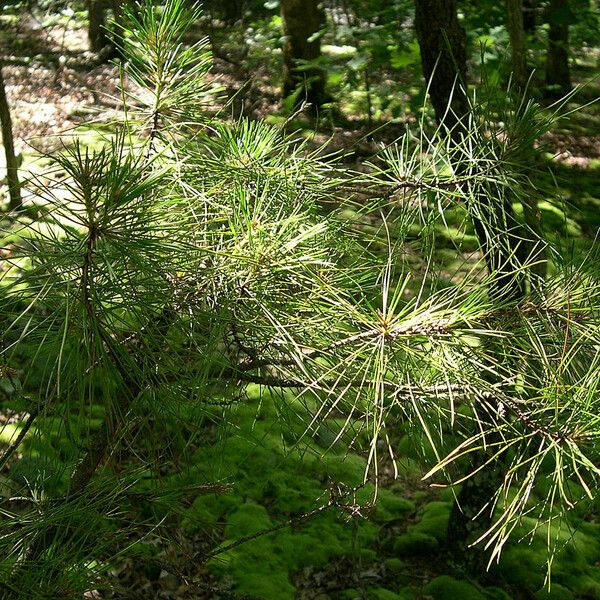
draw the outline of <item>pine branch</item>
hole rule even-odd
[[[5,450],[0,458],[0,472],[2,471],[12,456],[18,449],[28,433],[37,417],[40,413],[39,407],[35,407],[29,412],[29,416],[22,425],[18,435],[6,450]]]

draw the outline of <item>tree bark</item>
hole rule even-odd
[[[447,131],[457,149],[468,134],[467,124],[470,108],[466,90],[466,33],[458,21],[456,0],[415,0],[415,27],[420,49],[423,72],[438,124]],[[471,216],[476,233],[490,273],[496,274],[491,292],[497,299],[512,300],[521,297],[524,291],[522,277],[518,275],[520,258],[523,263],[524,256],[523,231],[515,215],[510,199],[503,193],[503,199],[496,202],[489,202],[488,198],[481,196],[479,204],[480,214]],[[458,173],[464,173],[466,167],[458,151],[455,157],[455,168]]]
[[[524,30],[527,35],[531,35],[535,32],[536,24],[537,0],[523,0],[523,26]]]
[[[224,19],[227,24],[232,25],[239,21],[243,20],[244,12],[244,0],[226,0],[224,3]]]
[[[9,196],[9,210],[20,210],[22,207],[22,202],[19,178],[18,177],[18,162],[15,154],[11,115],[6,94],[5,85],[2,72],[2,66],[0,63],[0,121],[2,133],[2,138],[6,160],[6,178],[8,186]]]
[[[93,52],[101,52],[110,42],[106,32],[106,14],[107,4],[105,0],[86,0],[88,12],[88,36],[90,48]]]
[[[456,0],[415,0],[415,27],[420,48],[423,71],[438,124],[448,133],[455,147],[454,164],[457,174],[467,173],[469,168],[461,156],[460,148],[469,134],[467,125],[470,109],[466,88],[466,35],[458,20],[456,12]],[[489,272],[494,275],[490,287],[490,296],[498,300],[519,301],[526,291],[519,267],[523,264],[523,234],[513,209],[509,194],[500,189],[491,189],[489,195],[482,191],[477,200],[478,212],[470,214]],[[496,463],[480,471],[464,483],[458,496],[448,523],[448,547],[459,566],[470,572],[480,572],[485,566],[484,553],[469,551],[469,545],[490,527],[493,516],[493,507],[482,511],[495,496],[503,481],[502,464]],[[488,461],[489,455],[484,449],[472,456],[472,470]],[[493,422],[490,416],[490,428]]]
[[[548,9],[547,15],[549,26],[548,39],[549,43],[546,66],[546,83],[549,95],[562,95],[571,89],[571,83],[569,61],[569,26],[572,19],[572,14],[568,0],[551,0]]]
[[[523,4],[522,0],[506,0],[507,10],[507,25],[510,41],[513,82],[519,90],[524,90],[526,86],[528,77],[527,70],[525,39],[525,34],[523,18]]]
[[[115,44],[115,39],[122,38],[124,34],[123,25],[124,13],[123,8],[124,4],[124,0],[86,0],[86,4],[88,11],[88,35],[90,50],[98,54],[99,62],[105,62],[119,55],[120,49],[119,44]],[[108,9],[112,11],[112,32],[108,26],[106,17]],[[136,11],[136,6],[133,2],[130,6],[131,10]]]
[[[313,108],[317,108],[329,100],[325,90],[326,74],[324,70],[317,66],[306,66],[306,63],[317,60],[321,55],[320,41],[317,34],[323,27],[325,23],[324,13],[319,5],[318,0],[281,0],[281,12],[283,23],[285,39],[283,51],[283,97],[285,98],[299,91],[296,106],[305,101],[311,104]]]
[[[527,59],[524,0],[506,0],[507,10],[507,27],[510,39],[512,69],[513,77],[512,83],[519,96],[523,96],[526,92],[530,72],[527,66]],[[524,220],[529,230],[527,237],[523,242],[527,258],[537,261],[530,269],[541,278],[545,277],[547,264],[545,258],[545,250],[540,240],[542,235],[541,216],[535,196],[522,200]],[[534,154],[533,145],[530,149],[532,158]],[[532,0],[526,0],[531,4]],[[535,29],[535,19],[533,26]],[[519,106],[523,106],[520,102]]]
[[[481,577],[485,571],[487,562],[484,552],[480,550],[474,550],[469,546],[492,526],[497,494],[504,480],[504,473],[501,459],[498,459],[464,482],[453,505],[449,518],[447,529],[447,551],[458,568],[469,574],[477,575]],[[482,450],[473,454],[471,465],[473,471],[480,467],[488,460],[489,454]],[[489,436],[488,441],[499,441]]]
[[[465,88],[466,82],[466,33],[458,21],[456,9],[456,0],[415,0],[415,27],[421,53],[421,60],[424,77],[429,86],[429,93],[437,122],[450,132],[453,139],[458,143],[464,132],[460,121],[469,114],[469,106]]]

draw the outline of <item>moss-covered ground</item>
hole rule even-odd
[[[164,479],[163,485],[176,490],[187,481],[216,481],[231,485],[226,492],[196,496],[182,512],[177,525],[182,536],[209,538],[211,551],[225,550],[207,561],[200,571],[214,582],[215,597],[279,599],[312,598],[339,600],[362,599],[384,600],[405,599],[464,600],[546,598],[600,598],[600,525],[595,518],[595,506],[582,505],[559,532],[557,550],[552,563],[552,586],[548,589],[546,582],[548,552],[545,527],[532,536],[528,535],[535,521],[525,516],[512,541],[507,544],[499,561],[477,581],[458,575],[445,549],[447,523],[453,501],[453,489],[433,490],[419,480],[428,463],[419,445],[405,433],[400,440],[403,453],[399,478],[380,487],[373,507],[374,488],[370,484],[345,497],[344,492],[362,483],[366,460],[357,452],[349,453],[342,443],[329,449],[330,439],[322,430],[295,443],[304,431],[301,407],[294,411],[296,421],[281,425],[281,417],[268,395],[259,403],[256,388],[228,419],[219,423],[205,443],[199,443],[187,474]],[[338,493],[341,505],[316,512]],[[541,499],[547,492],[541,484],[537,494]]]

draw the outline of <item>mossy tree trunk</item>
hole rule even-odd
[[[296,106],[305,101],[309,103],[315,108],[320,106],[329,100],[325,90],[326,82],[326,73],[321,67],[312,64],[321,57],[321,47],[319,35],[325,24],[325,15],[319,4],[318,0],[281,0],[281,12],[283,23],[285,39],[283,51],[283,94],[284,98],[297,94]]]
[[[568,0],[551,0],[547,12],[547,19],[549,24],[548,39],[548,47],[546,67],[546,83],[549,95],[561,95],[571,90],[571,82],[569,62],[569,26],[572,20],[572,13]]]
[[[22,207],[22,202],[20,184],[18,176],[18,161],[15,154],[11,115],[6,94],[5,85],[2,70],[2,66],[0,63],[0,121],[2,133],[2,138],[6,160],[6,178],[8,186],[9,196],[9,210],[20,210]]]

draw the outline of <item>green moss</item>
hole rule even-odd
[[[195,464],[186,476],[189,483],[221,479],[235,482],[233,491],[227,494],[197,497],[185,516],[181,526],[194,533],[226,521],[224,544],[310,510],[321,503],[326,496],[327,480],[341,481],[350,485],[362,483],[366,461],[358,455],[331,452],[324,456],[311,440],[298,451],[287,451],[285,438],[274,424],[277,412],[265,402],[260,411],[253,405],[240,408],[240,430],[221,444],[204,446],[197,451]],[[292,575],[307,567],[322,568],[337,558],[351,556],[357,542],[363,565],[379,559],[374,546],[379,534],[379,524],[403,520],[417,510],[414,503],[427,502],[429,492],[414,491],[410,500],[406,498],[406,485],[398,483],[390,489],[380,489],[376,505],[369,520],[358,519],[356,532],[337,511],[327,511],[301,524],[296,529],[285,528],[242,545],[210,562],[209,567],[213,574],[231,580],[235,596],[283,600],[295,597]],[[420,507],[417,523],[393,542],[394,556],[385,562],[387,574],[400,589],[406,578],[403,557],[429,556],[436,553],[445,539],[448,516],[454,499],[452,490],[447,489],[435,500]],[[575,596],[599,597],[600,579],[592,566],[599,557],[600,525],[583,522],[570,543],[572,532],[566,528],[559,541],[567,546],[555,556],[554,568],[557,584],[573,591]],[[530,546],[525,543],[507,547],[497,568],[505,578],[519,589],[532,594],[543,587],[547,555],[545,533],[543,527]],[[466,582],[440,578],[424,591],[430,596],[442,598],[440,580],[450,585],[447,597],[508,600],[509,596],[498,588],[486,590],[484,594]],[[423,590],[371,588],[369,597],[382,597],[408,600],[422,597]],[[357,501],[364,504],[373,500],[374,487],[368,484],[357,493]],[[330,596],[336,600],[348,600],[361,597],[357,590],[349,589]],[[533,524],[526,517],[516,536],[521,538]],[[420,476],[421,470],[417,458],[408,460],[412,470]],[[175,478],[167,484],[174,489],[183,480]],[[245,435],[254,438],[254,444],[249,445]]]
[[[15,439],[22,427],[23,424],[7,423],[2,426],[0,430],[0,444],[7,446]],[[25,435],[31,435],[29,433]]]
[[[214,527],[225,514],[234,510],[240,502],[240,498],[231,494],[225,494],[223,495],[207,495],[196,498],[190,508],[186,511],[183,519],[181,525],[184,530],[189,533],[196,533],[208,527]]]
[[[423,534],[433,537],[440,543],[445,542],[447,534],[447,526],[452,504],[448,502],[434,501],[425,505],[420,521],[411,528],[412,532]]]
[[[581,522],[579,529],[575,530],[565,524],[559,529],[556,525],[550,534],[550,539],[557,543],[552,562],[552,583],[571,591],[575,597],[600,598],[600,569],[593,566],[600,558],[600,524]],[[547,525],[541,525],[529,543],[511,544],[504,550],[498,566],[492,567],[510,584],[532,593],[536,590],[543,591],[549,555],[547,545],[548,532]],[[532,517],[523,517],[521,526],[515,531],[515,538],[529,539],[525,536],[537,523]]]
[[[237,595],[268,600],[293,600],[295,596],[295,587],[291,584],[286,570],[278,559],[271,554],[272,549],[269,543],[262,540],[248,543],[253,549],[241,552],[236,549],[229,552],[218,560],[214,559],[208,565],[213,574],[224,577],[225,576],[231,577],[235,583],[235,590]]]
[[[286,469],[285,465],[281,468],[268,473],[266,477],[257,477],[252,483],[252,491],[250,492],[254,499],[267,501],[272,511],[287,514],[296,514],[304,512],[322,493],[322,488],[315,479],[303,475],[299,472]]]
[[[574,596],[572,592],[568,589],[558,584],[553,584],[550,589],[545,587],[537,591],[535,595],[536,600],[573,600]]]
[[[574,506],[570,514],[575,515],[581,518],[586,516],[589,512],[593,504],[582,486],[577,483],[569,480],[564,487],[563,491],[569,500]],[[551,495],[554,484],[554,477],[541,477],[536,480],[535,495],[542,501]]]
[[[560,584],[567,589],[571,590],[575,596],[592,600],[600,600],[600,583],[593,577],[588,574],[571,574],[560,578]]]
[[[393,547],[395,554],[401,557],[422,556],[430,555],[438,550],[439,544],[435,537],[420,532],[409,531],[396,540]]]
[[[322,448],[329,450],[345,451],[350,445],[355,435],[355,433],[348,424],[345,419],[335,419],[331,418],[320,423],[313,435],[315,442]]]
[[[415,510],[415,506],[413,502],[385,489],[381,489],[378,494],[377,502],[375,506],[373,517],[377,522],[387,522],[405,518],[409,514]]]
[[[285,561],[285,556],[278,550],[275,537],[272,533],[257,538],[231,550],[210,561],[208,565],[213,574],[220,576],[231,576],[235,582],[236,591],[241,595],[275,600],[279,598],[292,600],[295,595],[295,589],[289,579],[288,567]],[[229,518],[225,531],[227,542],[255,533],[273,525],[265,508],[251,502],[239,507]]]
[[[451,577],[445,575],[436,578],[424,587],[424,592],[435,600],[485,600],[485,596],[475,587],[471,584],[465,581],[457,580]]]
[[[437,459],[429,441],[425,435],[415,432],[413,432],[403,436],[395,449],[396,454],[403,457],[404,459],[408,458],[413,460],[418,463],[423,462],[426,464],[435,464]]]
[[[421,464],[416,460],[412,458],[407,457],[403,457],[397,460],[396,465],[398,470],[398,474],[402,477],[417,477],[420,479],[423,474],[424,474],[425,470]]]
[[[234,539],[256,533],[273,525],[265,507],[254,503],[248,503],[239,507],[229,518],[225,532],[226,539]]]
[[[10,478],[20,485],[23,484],[45,490],[46,492],[55,494],[65,490],[69,480],[69,470],[68,466],[61,462],[54,452],[40,452],[40,454],[30,452],[28,456],[16,461],[11,465]]]
[[[421,589],[412,586],[408,586],[401,589],[398,593],[399,600],[420,600],[422,597]]]
[[[288,564],[291,572],[308,566],[321,567],[325,565],[333,558],[350,554],[353,543],[352,536],[352,528],[345,522],[337,518],[334,513],[320,515],[309,520],[297,531],[289,535],[280,534],[278,538],[281,550],[287,557]],[[358,531],[358,541],[364,549],[376,539],[377,533],[376,527],[366,522],[361,522]]]
[[[421,490],[416,490],[412,495],[414,502],[419,503],[420,503],[428,498],[429,494],[425,491]]]
[[[505,591],[500,588],[496,587],[489,587],[485,589],[485,595],[491,600],[513,600],[511,596]]]
[[[451,486],[440,489],[437,495],[440,501],[446,502],[453,506],[456,497],[460,492],[460,486]]]
[[[412,573],[412,569],[405,561],[398,558],[389,558],[384,561],[386,575],[391,578],[397,586],[405,586],[415,581]]]
[[[295,591],[290,580],[291,574],[308,566],[322,567],[335,557],[347,555],[352,547],[352,528],[333,513],[324,513],[306,522],[296,532],[287,528],[257,538],[221,555],[218,560],[210,561],[209,567],[214,575],[233,579],[237,593],[266,599],[293,598]],[[226,543],[272,526],[273,522],[264,506],[251,502],[242,505],[229,516],[225,530]],[[359,528],[358,537],[361,545],[365,546],[376,538],[377,530],[372,524],[364,523]],[[363,561],[373,561],[378,557],[374,550],[363,547],[361,553]],[[197,503],[205,510],[205,503]],[[214,516],[215,512],[209,511],[209,515]]]
[[[549,201],[542,201],[538,203],[538,208],[542,214],[542,221],[546,229],[555,233],[559,233],[566,236],[575,237],[581,236],[582,230],[580,226],[572,219],[567,216],[566,212],[559,207],[555,205],[553,199]]]
[[[399,600],[400,596],[396,593],[384,588],[371,588],[367,590],[367,598],[370,600]]]
[[[534,548],[522,544],[518,546],[510,546],[503,551],[498,565],[494,566],[492,570],[500,573],[507,583],[514,585],[522,590],[533,590],[541,588],[544,582],[546,570],[545,565],[547,557],[547,551],[544,549],[540,552],[539,548]]]
[[[208,444],[198,449],[194,456],[194,466],[186,475],[187,483],[219,479],[235,481],[234,490],[230,494],[198,497],[187,511],[182,524],[189,531],[201,531],[206,525],[214,527],[221,521],[226,521],[224,544],[284,521],[291,516],[305,513],[323,503],[328,479],[354,485],[363,482],[366,460],[356,455],[331,452],[324,456],[314,450],[309,439],[306,446],[299,445],[292,451],[286,450],[286,438],[282,436],[274,403],[264,398],[259,411],[255,402],[239,407],[234,417],[241,426],[221,444]],[[378,528],[367,520],[358,520],[357,539],[353,541],[354,529],[335,511],[331,509],[301,524],[293,531],[287,528],[260,537],[225,553],[208,564],[213,574],[233,581],[236,594],[268,599],[293,597],[292,574],[308,566],[321,568],[334,558],[351,555],[354,541],[358,542],[364,562],[376,560],[376,552],[369,547],[377,538]],[[410,508],[410,503],[390,492],[385,491],[382,507],[386,518],[393,518]],[[370,500],[375,490],[367,485],[364,501]],[[292,437],[304,432],[298,427]]]
[[[405,570],[406,568],[406,563],[402,560],[398,558],[390,558],[385,560],[385,566],[388,573],[396,574]]]
[[[151,544],[141,541],[136,543],[128,549],[128,556],[133,558],[146,577],[151,580],[157,580],[160,576],[161,568],[158,563],[149,559],[153,558],[161,549],[155,544]]]
[[[378,555],[376,551],[368,548],[363,548],[360,550],[360,554],[361,560],[363,565],[375,562],[378,558]]]
[[[600,570],[592,566],[600,559],[600,524],[582,522],[578,530],[574,530],[565,524],[560,529],[556,525],[550,534],[550,538],[557,548],[552,560],[552,581],[572,591],[575,596],[593,597],[600,589],[600,578],[596,578]],[[549,557],[547,545],[548,533],[547,525],[542,525],[537,530],[529,544],[511,545],[504,551],[498,568],[507,581],[517,586],[532,591],[543,588],[547,568],[546,563]],[[515,537],[527,539],[526,535],[536,524],[535,518],[523,517],[521,526],[515,532]]]
[[[343,482],[347,485],[360,485],[364,477],[366,466],[366,460],[355,454],[347,454],[349,455],[331,453],[314,459],[311,464],[313,473],[316,474],[329,476]]]

